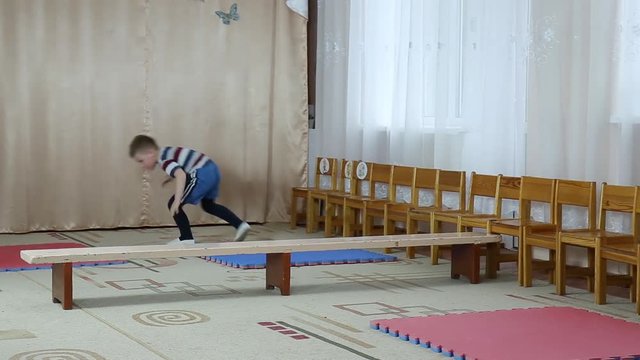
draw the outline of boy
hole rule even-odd
[[[180,237],[168,243],[168,245],[185,244],[195,244],[188,217],[181,208],[185,204],[200,204],[205,211],[224,220],[236,228],[235,241],[243,241],[251,228],[245,221],[240,219],[225,206],[215,203],[218,194],[220,175],[217,165],[206,155],[191,149],[180,147],[159,147],[153,138],[145,135],[138,135],[131,141],[128,154],[146,170],[153,170],[158,164],[170,176],[176,179],[175,193],[169,200],[168,205],[170,212],[179,228]]]

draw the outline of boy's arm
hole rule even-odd
[[[174,200],[171,210],[172,215],[178,212],[179,207],[181,204],[186,182],[186,173],[180,168],[176,168],[173,174],[176,180],[176,184]]]

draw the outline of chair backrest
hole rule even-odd
[[[475,203],[478,197],[490,198],[494,198],[494,205],[493,214],[499,214],[501,207],[501,201],[499,201],[499,194],[498,192],[502,175],[495,175],[477,174],[476,172],[472,172],[471,177],[471,182],[468,205],[467,206],[467,211],[475,214]]]
[[[606,229],[606,218],[608,212],[629,213],[631,217],[631,234],[635,237],[640,233],[639,228],[638,216],[640,213],[640,206],[638,196],[639,186],[631,186],[609,185],[606,183],[602,183],[599,217],[599,229],[604,230]]]
[[[390,197],[392,177],[393,177],[394,166],[389,164],[373,163],[370,168],[369,191],[369,196],[372,198],[388,199]],[[386,191],[377,192],[377,186],[386,186]]]
[[[533,202],[549,204],[549,221],[553,222],[555,218],[555,211],[554,202],[556,187],[556,180],[554,179],[526,176],[522,176],[520,184],[519,207],[520,219],[532,219],[531,210]]]
[[[557,180],[554,203],[555,203],[554,224],[558,224],[560,229],[564,230],[562,217],[563,215],[563,206],[569,206],[583,208],[587,209],[587,221],[586,230],[595,230],[596,226],[596,183],[588,181],[564,180]]]
[[[359,162],[359,160],[351,160],[343,159],[342,161],[340,174],[337,183],[337,189],[342,192],[349,193],[354,189],[355,177],[355,168]]]
[[[437,170],[437,178],[435,202],[435,206],[442,209],[445,193],[454,193],[458,194],[458,209],[462,211],[465,209],[466,195],[466,175],[465,171]]]
[[[363,195],[363,185],[366,184],[369,191],[370,191],[372,182],[371,183],[372,176],[373,164],[369,162],[359,161],[354,161],[351,171],[351,178],[352,178],[350,194],[355,195]]]
[[[407,201],[411,202],[413,198],[413,194],[416,190],[415,191],[416,168],[407,166],[401,166],[395,165],[393,168],[393,173],[390,186],[389,191],[388,197],[390,201],[397,202],[403,202],[398,197],[399,190],[408,188],[410,193],[409,194]]]
[[[329,189],[333,190],[337,188],[338,170],[338,160],[335,158],[318,157],[316,160],[315,176],[314,180],[315,180],[314,184],[316,188]],[[329,184],[324,185],[326,184],[322,179],[329,178]]]
[[[501,216],[503,207],[505,200],[513,200],[519,202],[521,186],[521,177],[515,177],[509,176],[499,175],[500,178],[498,188],[498,195],[496,203],[494,209],[494,214],[497,216]]]
[[[438,171],[440,171],[436,169],[424,168],[416,168],[415,173],[415,183],[414,188],[412,192],[411,204],[415,206],[420,206],[420,192],[425,190],[432,192],[434,197],[436,197],[437,191],[437,187]],[[435,207],[435,200],[433,205]]]

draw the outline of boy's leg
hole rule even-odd
[[[202,208],[208,213],[217,217],[225,221],[231,225],[235,228],[237,228],[244,222],[234,214],[231,210],[224,206],[216,203],[211,199],[202,199],[201,204]]]
[[[251,228],[247,223],[236,216],[233,212],[223,205],[218,204],[217,205],[213,199],[202,199],[201,204],[202,208],[207,212],[212,215],[216,216],[226,221],[236,229],[236,233],[234,241],[244,241],[247,235]]]
[[[179,240],[192,240],[193,238],[189,220],[185,212],[183,210],[181,205],[178,212],[172,216],[177,225],[179,229],[180,233]],[[168,204],[169,210],[175,200],[173,195],[169,200]]]
[[[200,202],[203,209],[208,213],[222,219],[234,227],[236,231],[235,241],[243,241],[250,230],[250,226],[242,220],[226,207],[215,203],[218,194],[220,181],[220,173],[214,162],[209,163],[197,171],[197,184],[186,200],[186,202],[194,204]]]

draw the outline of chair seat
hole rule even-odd
[[[310,189],[309,190],[310,196],[315,197],[323,197],[327,195],[334,194],[339,195],[344,194],[348,195],[348,193],[344,193],[342,190],[332,189],[324,189],[312,188]]]
[[[357,195],[349,195],[345,197],[349,200],[364,201],[368,200],[372,200],[374,199],[369,196]]]
[[[492,214],[465,214],[463,215],[459,215],[460,219],[460,222],[463,226],[468,225],[486,227],[488,221],[496,219],[496,216]]]
[[[634,265],[638,263],[638,245],[634,242],[629,242],[627,243],[607,244],[601,246],[601,253],[602,257],[613,260],[619,261],[630,264],[634,264]]]
[[[405,213],[412,209],[413,205],[414,204],[406,203],[399,203],[396,202],[392,203],[387,203],[385,206],[388,212],[401,212]]]
[[[345,198],[345,206],[352,208],[363,209],[366,207],[369,208],[375,203],[381,203],[382,205],[379,210],[384,211],[384,204],[389,201],[386,199],[378,199],[372,198],[365,196],[350,196]]]
[[[469,215],[473,215],[473,213],[465,211],[455,210],[438,210],[436,211],[432,211],[432,216],[434,216],[438,219],[444,218],[449,219],[455,219],[456,221],[459,216]]]
[[[410,207],[407,211],[407,213],[411,214],[413,216],[425,216],[425,215],[429,216],[435,211],[441,211],[443,210],[434,206],[430,206],[428,207]]]
[[[526,235],[526,239],[527,245],[537,246],[549,249],[556,249],[556,231],[540,231],[542,232],[537,232]]]
[[[633,237],[631,234],[614,232],[602,230],[595,230],[591,231],[580,231],[560,232],[559,239],[561,243],[590,248],[596,248],[596,239],[601,239],[608,243],[624,242],[629,241],[633,241]]]
[[[475,227],[486,228],[489,221],[497,219],[495,215],[491,214],[462,214],[458,216],[461,226]]]
[[[300,193],[305,193],[314,190],[316,190],[316,188],[311,187],[294,187],[291,189],[295,192]]]
[[[498,219],[491,222],[495,225],[498,225],[508,227],[519,227],[528,226],[545,225],[549,224],[549,223],[537,221],[532,219]]]
[[[556,226],[552,224],[538,221],[531,219],[499,219],[497,220],[491,220],[490,228],[492,233],[514,236],[518,237],[521,235],[521,231],[524,227],[528,227],[532,229],[540,228],[541,229],[553,229],[555,233]]]
[[[365,209],[368,217],[369,216],[383,218],[384,218],[385,214],[385,207],[384,205],[388,202],[372,201],[370,202],[365,202]]]
[[[442,214],[461,213],[467,213],[464,211],[462,211],[458,209],[440,208],[438,208],[434,206],[429,206],[431,207],[420,207],[411,209],[411,212],[418,213],[437,213]]]
[[[630,238],[634,237],[631,234],[625,233],[614,232],[602,230],[594,230],[592,231],[573,231],[561,232],[561,238],[569,238],[590,240],[594,240],[597,238],[607,238],[611,239],[618,238]]]
[[[335,203],[344,201],[344,199],[349,197],[352,196],[350,193],[327,193],[326,195],[327,201],[333,202]]]
[[[372,201],[367,201],[366,204],[367,209],[372,209],[377,210],[384,211],[386,206],[396,204],[403,204],[401,203],[390,202],[389,200],[384,200],[380,199],[381,201],[377,199],[376,199]]]

